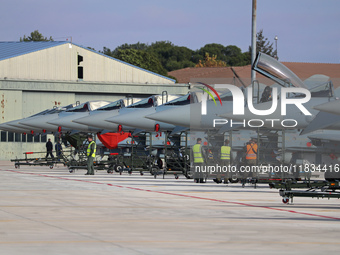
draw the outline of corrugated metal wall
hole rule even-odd
[[[22,110],[21,112],[22,106],[22,91],[2,90],[0,92],[0,98],[1,102],[0,107],[0,123],[2,123],[13,120],[17,119],[22,118]]]
[[[28,92],[26,91],[22,93],[22,117],[26,118],[41,111],[46,109],[50,109],[56,106],[56,107],[65,106],[69,104],[75,103],[76,99],[74,93],[60,93],[52,92],[54,93],[48,92]]]
[[[68,81],[78,81],[78,55],[82,56],[83,60],[79,65],[83,67],[83,81],[96,82],[138,83],[161,84],[170,84],[174,82],[166,78],[130,65],[124,63],[107,57],[89,50],[70,44],[64,44],[58,46],[0,61],[0,77],[6,77],[9,79],[59,80]]]

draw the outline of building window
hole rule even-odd
[[[8,142],[14,142],[14,133],[12,132],[8,132]]]
[[[47,135],[42,135],[41,138],[41,142],[45,142],[46,144],[47,140]]]
[[[39,143],[40,141],[40,135],[35,135],[34,138],[34,142]]]
[[[21,138],[20,140],[21,136],[21,135],[17,133],[15,133],[15,142],[21,142]]]
[[[82,80],[83,78],[83,66],[81,66],[81,62],[83,62],[83,56],[79,55],[77,55],[78,69],[78,79]]]
[[[81,79],[82,81],[83,77],[83,67],[82,66],[78,66],[78,79]]]
[[[1,142],[6,142],[7,140],[7,132],[5,131],[1,131]]]
[[[26,134],[22,134],[22,142],[26,142],[27,140],[27,135]]]
[[[31,134],[27,134],[27,142],[33,142],[33,135]]]

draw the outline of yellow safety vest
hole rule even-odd
[[[96,143],[93,141],[91,141],[88,146],[87,149],[87,156],[90,156],[91,150],[91,145],[94,144],[94,150],[91,156],[91,157],[95,157],[96,153]]]
[[[194,163],[204,163],[204,162],[201,151],[201,145],[199,144],[195,144],[193,147]]]
[[[221,146],[221,160],[230,160],[230,155],[231,147],[229,146]]]

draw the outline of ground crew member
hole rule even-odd
[[[52,153],[53,149],[53,145],[50,138],[49,140],[48,138],[48,142],[46,142],[46,147],[47,153],[45,159],[46,157],[46,161],[49,155],[50,155],[52,159],[54,159],[54,155]]]
[[[221,146],[220,163],[221,169],[224,166],[228,167],[230,165],[231,153],[231,148],[229,145],[229,141],[230,140],[226,139],[223,146]],[[224,175],[225,176],[224,181],[224,183],[228,183],[229,173],[227,170]],[[224,169],[226,169],[225,167]]]
[[[250,139],[246,147],[246,161],[247,165],[251,166],[255,166],[256,164],[258,150],[258,146],[255,140],[256,139]],[[249,176],[256,177],[256,172],[252,171]]]
[[[86,175],[94,175],[94,167],[93,163],[96,153],[96,144],[93,140],[93,139],[92,135],[89,135],[88,138],[89,146],[88,144],[87,153],[87,171]]]
[[[226,139],[223,146],[221,146],[221,158],[220,156],[221,161],[221,165],[226,166],[230,164],[230,160],[231,148],[229,145],[229,141],[230,140]]]
[[[246,147],[247,152],[246,153],[246,161],[248,165],[256,165],[257,153],[258,147],[256,141],[255,143],[255,139],[250,139],[250,140]]]
[[[59,140],[55,145],[56,154],[58,158],[58,160],[59,162],[62,154],[63,148],[62,150],[62,146]]]
[[[197,138],[197,143],[193,146],[192,150],[194,167],[194,171],[195,179],[194,177],[195,182],[203,183],[204,181],[203,174],[202,170],[203,170],[204,161],[201,144],[202,143],[202,139],[201,138]]]

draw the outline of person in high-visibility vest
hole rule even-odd
[[[89,135],[87,139],[88,139],[89,144],[87,150],[87,171],[86,175],[94,175],[94,166],[93,162],[96,154],[96,144],[94,140],[93,142],[93,138],[92,135]]]
[[[251,139],[247,145],[246,148],[246,161],[248,165],[256,165],[257,153],[258,149],[257,142],[256,144],[255,139]]]
[[[220,157],[221,161],[221,165],[226,166],[230,164],[231,147],[229,145],[229,141],[230,140],[226,139],[223,146],[221,146],[221,155]]]
[[[203,155],[202,153],[201,146],[202,140],[201,138],[197,138],[197,143],[193,146],[192,150],[193,152],[194,164],[200,164],[204,163]]]
[[[192,152],[194,167],[194,178],[195,182],[198,182],[202,183],[204,182],[202,170],[202,166],[204,165],[204,159],[201,146],[202,140],[201,138],[197,138],[197,142],[192,148]]]
[[[221,146],[220,155],[220,164],[222,171],[222,172],[217,174],[217,177],[216,182],[221,182],[221,179],[223,175],[224,177],[224,183],[227,184],[228,182],[229,174],[228,169],[230,169],[231,168],[226,168],[230,165],[231,153],[231,148],[229,145],[229,141],[230,140],[226,139],[223,146]]]
[[[258,149],[258,146],[256,142],[255,143],[255,139],[251,139],[247,144],[246,149],[246,161],[247,165],[254,166],[256,165]],[[255,169],[248,174],[249,175],[254,178],[256,177],[257,170]]]

